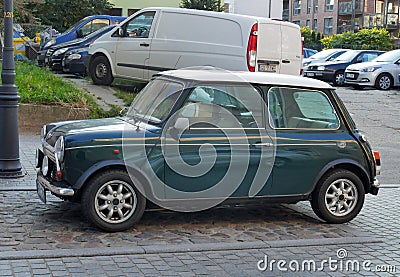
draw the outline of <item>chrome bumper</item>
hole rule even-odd
[[[36,183],[44,187],[45,189],[50,191],[56,195],[61,196],[70,197],[74,196],[75,192],[73,189],[69,188],[64,188],[55,186],[48,180],[43,176],[41,172],[39,172],[37,176]]]
[[[370,192],[371,194],[376,195],[378,194],[380,185],[379,181],[376,179],[375,178],[372,184],[371,183]]]

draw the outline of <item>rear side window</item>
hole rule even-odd
[[[270,124],[273,128],[280,129],[335,129],[339,128],[340,124],[337,114],[332,104],[324,92],[320,91],[297,89],[290,88],[272,87],[268,93],[269,117]]]
[[[88,36],[87,35],[92,33],[106,26],[109,26],[110,24],[110,20],[108,19],[95,19],[87,23],[81,28],[83,37],[84,36]]]

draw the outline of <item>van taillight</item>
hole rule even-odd
[[[256,65],[257,49],[257,39],[258,25],[257,23],[252,26],[252,27],[249,38],[247,50],[247,60],[248,70],[252,72],[256,71],[255,70]]]
[[[374,160],[376,168],[376,175],[380,175],[381,167],[381,162],[380,153],[376,151],[373,152],[374,158]]]

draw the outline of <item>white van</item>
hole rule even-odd
[[[260,71],[300,75],[302,60],[302,45],[300,29],[297,25],[287,22],[257,17],[197,10],[174,8],[145,8],[134,14],[124,21],[114,30],[97,39],[89,48],[89,55],[87,61],[87,67],[94,84],[110,84],[115,77],[143,81],[147,81],[155,74],[161,71],[196,66],[211,66],[234,71]]]

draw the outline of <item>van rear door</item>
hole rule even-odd
[[[285,22],[281,22],[282,51],[282,62],[281,66],[280,73],[287,74],[296,75],[300,75],[300,71],[302,67],[302,42],[300,29],[297,25],[290,23]]]
[[[281,25],[279,21],[270,21],[266,22],[258,22],[258,30],[257,37],[258,35],[257,50],[257,56],[256,71],[267,72],[280,73],[281,71],[282,46]]]

